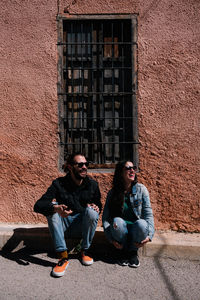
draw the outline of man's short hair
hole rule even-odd
[[[69,172],[68,165],[73,165],[74,163],[74,157],[77,156],[81,156],[85,157],[85,155],[81,152],[75,152],[69,155],[68,156],[63,166],[62,167],[65,173],[66,172],[67,174],[68,170]]]

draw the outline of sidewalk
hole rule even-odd
[[[169,231],[157,231],[152,242],[145,245],[140,251],[140,255],[152,257],[165,257],[175,259],[200,260],[200,233],[181,233]],[[41,224],[12,224],[0,223],[0,249],[4,248],[5,250],[16,251],[25,246],[40,251],[53,251],[53,248],[47,225]],[[106,251],[112,251],[112,246],[106,241],[102,227],[98,227],[93,242],[93,247],[97,252]],[[77,240],[70,240],[68,243],[72,249],[80,242]]]

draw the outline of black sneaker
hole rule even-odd
[[[128,264],[129,267],[137,268],[141,265],[140,264],[137,253],[135,250],[134,252],[130,253],[130,256]]]
[[[120,251],[120,254],[118,256],[118,260],[117,261],[120,266],[128,266],[128,264],[129,262],[127,253],[123,251]]]

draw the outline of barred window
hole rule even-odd
[[[136,60],[137,48],[136,25],[136,18],[104,19],[61,19],[59,23],[58,54],[59,52],[58,65],[59,128],[60,138],[61,160],[64,160],[68,153],[80,151],[84,153],[89,160],[96,166],[110,165],[124,159],[130,159],[136,162],[137,158],[137,110],[136,101],[137,79]]]

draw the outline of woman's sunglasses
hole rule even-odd
[[[138,170],[137,166],[127,166],[129,167],[125,166],[125,168],[124,166],[125,170],[129,171],[132,170],[136,172],[138,171]]]

